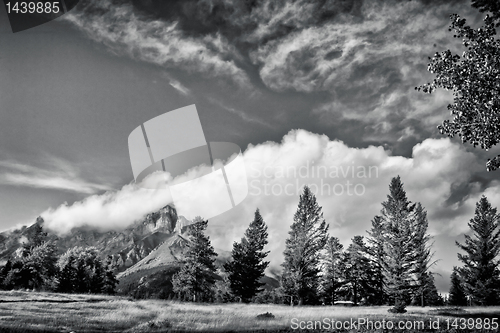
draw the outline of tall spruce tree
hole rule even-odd
[[[414,290],[414,298],[420,297],[420,306],[425,306],[425,304],[431,302],[432,298],[435,302],[436,295],[434,292],[435,287],[433,284],[434,280],[428,271],[432,264],[432,254],[430,249],[431,245],[430,243],[431,237],[427,232],[428,225],[427,214],[420,203],[417,203],[414,211],[415,219],[413,225],[413,233],[412,240],[414,248],[414,256],[415,264],[414,271],[416,280],[416,284]],[[430,291],[432,294],[426,294],[426,291]],[[426,303],[426,298],[428,299]]]
[[[384,304],[387,298],[384,289],[384,285],[383,262],[385,253],[384,250],[384,233],[382,217],[380,216],[375,216],[371,222],[373,227],[368,231],[369,237],[367,240],[368,244],[367,249],[373,270],[373,277],[372,275],[374,291],[372,304],[379,305]]]
[[[465,244],[461,244],[457,240],[456,244],[460,249],[466,252],[465,254],[458,253],[458,259],[465,265],[458,270],[464,285],[466,293],[471,297],[473,303],[480,305],[494,305],[498,304],[498,293],[500,289],[499,269],[498,268],[499,262],[497,258],[500,252],[500,236],[499,223],[500,217],[497,213],[497,209],[492,207],[484,195],[476,205],[475,214],[474,218],[469,221],[468,225],[472,232],[472,236],[465,234]]]
[[[211,244],[209,237],[204,234],[208,221],[197,217],[194,224],[190,226],[189,231],[192,241],[189,245],[189,249],[187,252],[185,262],[180,271],[174,275],[172,279],[173,289],[179,296],[195,301],[207,301],[212,299],[213,295],[213,288],[215,284],[215,258],[217,254]]]
[[[267,261],[263,261],[269,252],[264,252],[263,250],[268,241],[267,227],[258,209],[255,212],[254,219],[250,224],[243,237],[240,243],[234,242],[232,252],[232,261],[228,262],[224,265],[225,270],[230,274],[228,276],[231,292],[243,302],[249,302],[255,295],[264,289],[259,288],[265,284],[259,281],[264,275],[264,271],[270,263]]]
[[[457,267],[453,267],[453,270],[450,278],[451,280],[451,284],[449,292],[448,305],[459,306],[467,306],[467,297],[462,285],[458,271]]]
[[[405,308],[409,300],[411,288],[414,283],[413,275],[414,267],[414,243],[412,240],[413,233],[412,226],[414,222],[414,213],[415,205],[409,201],[403,188],[403,184],[399,176],[392,179],[389,187],[390,193],[387,197],[387,201],[382,203],[383,208],[381,212],[382,221],[385,232],[384,237],[384,259],[382,263],[384,279],[384,285],[386,293],[392,298],[395,306],[389,311],[399,313],[406,312]]]
[[[333,305],[337,298],[337,290],[343,285],[341,265],[341,261],[343,252],[343,246],[337,237],[329,237],[325,247],[326,252],[323,258],[324,273],[322,277],[322,285],[324,302]]]
[[[297,300],[299,305],[306,304],[313,304],[318,302],[319,285],[320,279],[319,274],[321,270],[320,265],[320,255],[328,239],[328,226],[323,217],[322,209],[318,204],[314,195],[306,185],[300,198],[298,208],[294,216],[294,221],[289,232],[289,237],[286,241],[286,247],[284,253],[284,258],[282,280],[282,285],[285,293]]]

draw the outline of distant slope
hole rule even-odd
[[[149,254],[134,265],[118,275],[118,279],[135,272],[154,269],[161,266],[162,268],[181,265],[189,246],[190,241],[187,233],[178,233],[176,232],[167,236],[164,242],[152,251]],[[216,259],[216,265],[220,267],[231,258],[231,253],[227,251],[216,249],[218,255]]]
[[[158,211],[147,215],[144,219],[135,223],[123,231],[100,232],[81,228],[72,230],[69,234],[62,237],[49,233],[49,239],[55,242],[59,253],[63,253],[71,247],[79,246],[86,247],[93,246],[97,248],[102,258],[111,256],[114,269],[118,272],[123,271],[132,266],[146,256],[174,233],[185,229],[190,222],[182,217],[178,217],[175,209],[167,205]],[[38,218],[34,225],[16,230],[0,233],[0,263],[4,262],[16,252],[28,238],[35,224],[44,224],[43,219]]]

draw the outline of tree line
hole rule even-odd
[[[296,305],[333,304],[338,301],[350,301],[354,304],[375,305],[392,305],[391,312],[405,312],[406,305],[443,305],[445,300],[438,293],[431,268],[437,262],[433,260],[432,237],[427,233],[428,225],[427,213],[420,203],[413,203],[408,199],[399,176],[392,179],[386,201],[382,202],[382,210],[372,220],[366,237],[358,235],[353,237],[349,246],[345,249],[337,237],[329,236],[327,223],[323,217],[322,208],[309,188],[305,186],[286,241],[279,289],[263,290],[261,279],[270,262],[264,260],[269,252],[263,250],[268,242],[267,227],[258,209],[255,214],[241,241],[233,243],[232,258],[217,275],[217,269],[214,263],[217,255],[204,231],[208,222],[201,219],[192,227],[193,243],[188,252],[186,261],[179,272],[173,276],[173,290],[179,299],[194,301],[281,303]],[[467,253],[458,255],[465,267],[455,268],[451,276],[452,285],[448,304],[465,305],[468,298],[471,304],[498,304],[499,274],[497,256],[500,251],[500,233],[498,229],[498,216],[484,196],[477,205],[476,215],[469,224],[474,235],[466,237],[466,245],[456,244]]]
[[[406,305],[442,305],[443,301],[436,288],[431,267],[437,262],[432,260],[432,238],[427,232],[428,226],[427,213],[420,203],[413,203],[408,199],[399,175],[391,180],[387,197],[379,214],[374,217],[366,236],[354,236],[346,250],[337,237],[328,235],[328,226],[315,196],[308,187],[304,188],[286,240],[279,288],[265,290],[262,279],[269,262],[265,260],[270,251],[263,251],[268,242],[267,225],[258,209],[240,241],[233,243],[231,258],[220,270],[215,264],[217,255],[205,231],[209,222],[198,217],[188,228],[191,240],[182,265],[171,278],[172,289],[176,299],[199,302],[245,302],[289,304],[296,305],[334,304],[339,301],[350,301],[354,304],[375,305],[389,304],[392,312],[405,312]],[[76,293],[114,293],[117,282],[108,260],[103,261],[95,248],[74,247],[58,257],[54,244],[46,239],[46,235],[39,224],[35,224],[32,231],[16,256],[0,269],[0,285],[2,289],[24,288]],[[484,195],[476,205],[475,215],[468,224],[472,233],[465,236],[465,243],[455,242],[462,252],[457,255],[463,267],[454,267],[451,277],[451,287],[447,303],[451,305],[496,305],[500,303],[500,273],[498,256],[500,252],[500,217]]]
[[[99,293],[114,294],[118,281],[111,267],[110,257],[104,262],[99,256],[98,250],[94,247],[85,248],[77,247],[69,249],[63,254],[59,256],[56,247],[53,242],[47,239],[47,235],[37,222],[28,236],[28,241],[24,243],[16,255],[8,260],[6,264],[0,270],[0,288],[5,290],[18,289],[47,290],[68,293]]]
[[[315,196],[307,186],[303,189],[286,242],[280,287],[274,291],[264,290],[261,280],[270,262],[264,260],[268,254],[264,249],[268,242],[267,227],[258,209],[255,214],[241,241],[233,244],[232,259],[222,266],[222,281],[216,279],[217,269],[214,264],[217,255],[204,231],[208,222],[199,218],[190,230],[193,241],[180,272],[174,275],[172,281],[174,293],[181,299],[195,301],[211,301],[272,302],[294,304],[333,304],[337,301],[348,300],[356,304],[394,304],[393,311],[402,312],[407,304],[435,305],[443,303],[435,288],[433,276],[429,269],[432,265],[431,238],[427,231],[428,224],[426,212],[420,203],[411,203],[407,198],[399,175],[391,180],[390,193],[382,206],[381,214],[374,217],[367,237],[355,236],[345,251],[338,238],[328,234],[328,226]]]

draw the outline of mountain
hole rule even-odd
[[[120,281],[119,288],[121,292],[126,294],[135,293],[139,288],[141,295],[153,295],[158,298],[168,294],[171,289],[170,277],[180,268],[189,244],[189,226],[192,222],[177,214],[176,209],[168,205],[159,210],[146,215],[143,220],[138,221],[122,231],[100,232],[83,228],[75,228],[67,235],[61,236],[48,232],[48,239],[54,242],[60,254],[75,246],[87,247],[92,246],[97,248],[102,258],[111,257],[111,263]],[[33,225],[16,230],[0,233],[0,266],[4,264],[9,257],[16,255],[23,243],[27,241],[38,224],[43,227],[44,221],[39,217]],[[222,265],[231,258],[231,252],[215,249],[218,254],[216,265],[219,269],[217,279],[221,280],[224,273],[221,269]],[[261,281],[265,283],[265,289],[273,289],[279,286],[276,276],[266,276]]]
[[[124,271],[145,257],[153,250],[160,245],[174,233],[185,232],[187,224],[191,223],[182,217],[178,217],[175,209],[168,205],[155,212],[149,214],[141,221],[137,222],[123,231],[100,232],[83,228],[75,228],[67,235],[61,237],[49,232],[48,238],[53,241],[61,254],[72,247],[79,246],[86,247],[93,246],[97,248],[103,259],[111,255],[113,268],[118,272]],[[0,233],[0,263],[5,262],[29,237],[34,225],[21,229]],[[39,217],[35,223],[43,226],[44,221]]]

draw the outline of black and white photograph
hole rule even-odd
[[[500,91],[500,0],[4,0],[0,7],[0,332],[25,333],[136,332],[494,332],[500,330]]]

